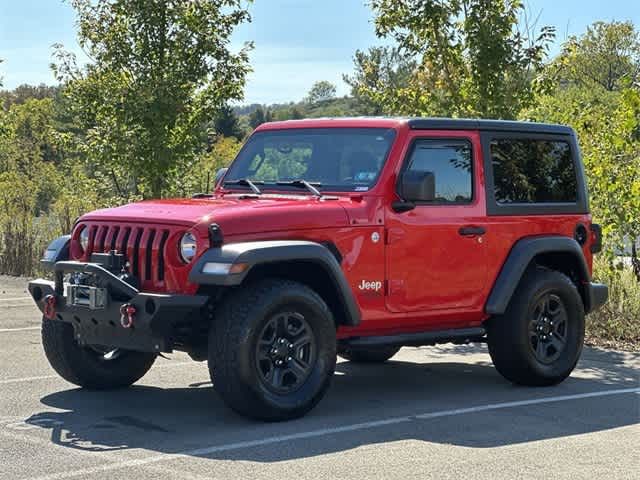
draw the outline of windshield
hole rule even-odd
[[[339,191],[366,191],[374,185],[383,166],[395,136],[395,130],[384,128],[311,128],[303,129],[278,130],[257,132],[250,138],[233,163],[224,178],[225,186],[247,188],[246,180],[259,184],[261,189],[279,189],[300,186],[302,179],[320,190]]]

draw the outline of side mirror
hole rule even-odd
[[[435,200],[435,176],[433,172],[423,171],[406,171],[402,174],[401,185],[401,195],[405,201],[414,202],[431,202]]]
[[[228,170],[228,168],[220,168],[216,173],[214,183],[214,189],[218,187],[220,182],[225,175]]]

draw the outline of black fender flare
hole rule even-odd
[[[546,253],[565,253],[572,256],[576,261],[579,271],[577,272],[582,282],[586,285],[590,282],[590,275],[582,249],[575,239],[569,237],[553,236],[541,236],[539,237],[529,237],[518,240],[511,250],[493,286],[485,306],[485,312],[492,315],[499,315],[504,313],[510,300],[526,270],[536,256]],[[593,303],[591,288],[585,288],[585,311],[589,312]]]
[[[50,242],[44,253],[41,263],[45,269],[53,270],[55,263],[59,261],[69,260],[69,252],[71,235],[63,235]]]
[[[314,263],[322,267],[332,280],[336,288],[339,302],[344,314],[344,324],[354,326],[360,324],[361,316],[359,308],[348,282],[336,257],[327,246],[316,242],[293,240],[275,240],[273,241],[260,241],[231,243],[209,249],[200,256],[189,273],[189,282],[200,285],[236,286],[241,284],[254,267],[265,264],[300,260]],[[207,263],[233,265],[246,264],[244,270],[238,273],[209,273],[203,272]]]

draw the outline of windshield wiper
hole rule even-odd
[[[278,185],[288,185],[292,186],[305,188],[311,193],[315,196],[320,197],[324,196],[322,194],[315,186],[321,187],[323,185],[319,182],[314,182],[310,183],[303,179],[295,179],[297,180],[285,181],[279,181],[275,183]]]
[[[264,184],[264,181],[253,181],[247,178],[240,178],[242,179],[224,181],[225,185],[229,184],[230,185],[244,185],[249,186],[252,191],[259,196],[262,192],[255,184]]]

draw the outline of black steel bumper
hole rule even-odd
[[[589,303],[588,313],[595,311],[606,303],[608,299],[608,286],[604,284],[590,282],[587,286],[588,293]]]
[[[199,319],[200,312],[209,299],[201,295],[181,295],[146,293],[141,292],[98,264],[69,261],[56,262],[54,269],[55,281],[39,279],[29,282],[28,289],[40,310],[44,313],[47,299],[53,297],[54,311],[50,318],[42,321],[59,321],[69,323],[73,326],[75,335],[79,343],[87,345],[101,345],[145,352],[171,352],[173,348],[173,337],[175,326]],[[64,290],[63,275],[69,272],[79,272],[92,274],[96,281],[97,286],[106,290],[106,298],[102,308],[91,308],[85,305],[70,304]],[[133,323],[128,327],[123,326],[121,310],[123,305],[129,305],[134,307]]]

